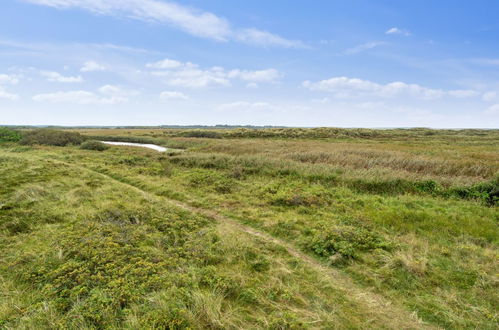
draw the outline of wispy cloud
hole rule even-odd
[[[278,35],[265,31],[260,30],[253,28],[241,30],[235,33],[235,39],[244,43],[257,46],[268,47],[274,46],[288,48],[308,48],[303,42],[295,40],[289,40],[282,37]]]
[[[458,98],[475,97],[481,95],[479,92],[471,90],[446,90],[429,88],[415,84],[410,84],[403,82],[394,82],[386,84],[380,84],[367,80],[345,77],[334,77],[329,79],[316,82],[304,81],[302,86],[314,91],[322,91],[332,93],[335,97],[342,98],[369,97],[394,98],[397,97],[412,97],[420,99],[429,100],[440,98],[444,96],[449,96]]]
[[[76,83],[83,82],[83,80],[82,76],[64,76],[57,72],[51,71],[41,71],[40,74],[45,77],[49,81],[53,82],[68,83]]]
[[[496,104],[491,106],[484,112],[487,114],[499,114],[499,104]]]
[[[188,100],[189,98],[188,96],[181,92],[175,91],[163,91],[160,95],[160,99],[163,100]]]
[[[393,27],[389,29],[385,32],[385,34],[390,35],[395,35],[410,36],[411,34],[408,30],[402,29],[395,27]]]
[[[352,55],[360,53],[377,47],[382,46],[387,44],[386,42],[376,41],[372,41],[344,50],[344,54],[348,55]]]
[[[80,90],[75,91],[60,91],[52,93],[39,94],[34,96],[33,99],[38,102],[61,103],[68,103],[86,105],[92,104],[101,105],[110,105],[124,103],[128,102],[127,98],[120,96],[104,96],[90,91]]]
[[[228,20],[209,12],[185,6],[169,1],[147,0],[108,0],[104,1],[94,0],[21,0],[30,3],[62,9],[77,8],[89,11],[96,14],[114,16],[123,16],[132,19],[169,25],[197,37],[206,38],[221,41],[233,40],[256,46],[295,47],[304,47],[303,43],[299,41],[289,40],[278,35],[254,28],[247,28],[241,29],[233,28]]]
[[[477,59],[472,59],[471,62],[477,64],[481,65],[494,66],[499,66],[499,58],[475,58]]]
[[[498,97],[498,93],[496,92],[487,92],[483,94],[482,99],[487,102],[493,101],[497,99]]]

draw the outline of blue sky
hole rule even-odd
[[[0,124],[108,125],[217,124],[365,127],[423,127],[455,128],[470,127],[499,128],[499,2],[495,0],[468,1],[322,0],[313,1],[297,0],[250,1],[216,0],[3,0],[0,5]]]

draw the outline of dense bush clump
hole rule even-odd
[[[63,146],[70,145],[80,145],[84,140],[85,142],[85,137],[78,133],[58,130],[48,129],[38,129],[26,132],[20,142],[21,144],[30,145],[38,144],[41,145]]]
[[[88,150],[103,151],[109,149],[109,146],[99,141],[93,140],[90,140],[83,142],[80,147],[82,149]]]
[[[210,130],[191,130],[189,131],[183,132],[178,135],[185,137],[205,138],[223,138],[222,134],[216,131]]]
[[[490,206],[499,205],[499,178],[490,181],[477,184],[473,186],[467,187],[457,187],[450,190],[450,194],[456,196],[460,198],[469,199],[474,199],[481,200],[485,202]]]
[[[5,142],[17,142],[21,140],[22,136],[19,132],[8,128],[0,127],[0,143]]]

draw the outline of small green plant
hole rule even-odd
[[[103,151],[109,149],[109,146],[99,141],[93,140],[90,140],[83,142],[80,147],[82,149],[88,150]]]

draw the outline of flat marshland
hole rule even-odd
[[[85,129],[0,132],[0,210],[0,327],[8,329],[70,328],[273,329],[389,328],[394,329],[444,328],[497,329],[498,319],[499,130],[439,130],[417,129],[383,130],[351,129],[140,129]],[[93,140],[153,143],[170,149],[163,153],[137,147],[105,146]]]

